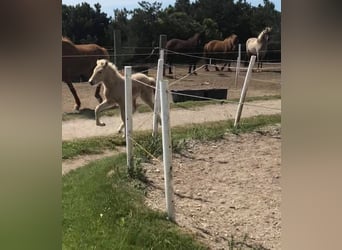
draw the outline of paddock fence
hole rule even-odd
[[[188,54],[171,51],[166,51],[161,45],[157,47],[146,47],[142,48],[130,47],[123,47],[119,50],[114,48],[113,53],[108,49],[113,62],[119,62],[124,66],[125,84],[126,88],[125,92],[126,104],[126,123],[125,132],[126,136],[127,166],[130,170],[133,166],[134,158],[133,151],[134,147],[138,147],[142,149],[156,161],[163,165],[164,169],[166,208],[168,214],[168,218],[173,221],[176,221],[174,206],[172,176],[171,124],[173,109],[170,111],[170,104],[173,96],[185,96],[203,100],[207,100],[227,106],[222,106],[222,120],[234,119],[234,126],[238,126],[244,107],[256,107],[259,109],[272,110],[280,113],[281,109],[274,107],[269,107],[245,101],[250,81],[266,84],[271,84],[280,86],[281,82],[279,79],[264,79],[258,78],[258,74],[253,75],[253,69],[255,62],[255,56],[251,57],[250,61],[243,60],[244,54],[239,45],[239,52],[233,52],[237,60],[215,59],[219,64],[229,63],[233,73],[227,76],[223,74],[222,79],[223,83],[228,78],[234,78],[235,88],[240,94],[239,100],[231,100],[228,96],[224,99],[219,99],[196,95],[182,93],[178,93],[172,89],[172,87],[183,82],[193,76],[193,73],[185,73],[179,77],[176,73],[172,79],[167,79],[163,75],[164,68],[167,66],[165,56],[168,53],[174,53],[184,58],[193,58],[197,60],[200,66],[195,69],[195,72],[202,77],[212,77],[216,72],[212,70],[209,72],[202,70],[206,65],[213,66],[212,62],[214,58],[203,57],[203,53],[193,54]],[[151,123],[152,131],[152,135],[155,136],[162,132],[163,148],[163,162],[156,158],[144,147],[134,140],[133,136],[132,101],[131,73],[140,72],[148,74],[156,73],[156,86],[152,87],[142,82],[139,82],[155,90],[155,110],[141,123]],[[263,63],[267,66],[261,70],[267,72],[281,72],[281,62],[277,62],[270,60],[264,60]],[[183,63],[173,64],[175,71],[183,72],[187,64]],[[158,117],[161,117],[161,132],[158,127]],[[181,104],[176,104],[178,109],[184,109]],[[210,114],[206,114],[204,122],[209,119]],[[230,112],[224,109],[230,107]],[[142,53],[135,53],[138,49]],[[188,119],[193,119],[190,115]]]

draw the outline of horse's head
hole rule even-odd
[[[200,31],[202,32],[198,33],[198,46],[200,46],[204,44],[205,40],[205,31]]]
[[[91,76],[88,81],[91,85],[95,85],[99,83],[104,81],[104,72],[108,66],[108,60],[104,59],[99,59],[98,61],[97,59],[97,64],[93,70],[93,72]]]
[[[272,28],[270,27],[266,27],[265,30],[266,33],[270,33],[272,30]]]
[[[267,27],[263,30],[262,34],[263,32],[263,35],[264,39],[268,42],[270,39],[270,34],[272,30],[272,28],[271,27]]]

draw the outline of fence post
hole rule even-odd
[[[116,54],[117,54],[116,47],[116,31],[117,30],[113,29],[113,44],[114,42],[113,47],[113,62],[116,66],[117,65]]]
[[[252,55],[250,61],[248,68],[244,82],[244,84],[242,90],[238,107],[235,118],[234,127],[236,127],[240,120],[241,115],[243,106],[245,99],[247,91],[250,78],[255,61],[256,56]]]
[[[166,45],[167,40],[167,36],[163,34],[161,35],[160,36],[159,43],[160,55],[159,59],[164,59],[164,63],[165,61],[165,57],[164,52]]]
[[[160,35],[159,42],[159,59],[163,59],[164,60],[164,64],[166,63],[167,51],[165,52],[166,45],[167,41],[167,36],[165,35]],[[163,67],[163,75],[165,75],[165,64]]]
[[[132,126],[132,78],[131,80],[132,67],[130,66],[125,66],[124,71],[125,69],[125,126],[126,146],[127,158],[127,162],[128,172],[130,173],[132,170],[133,155],[132,150],[133,149],[132,144],[131,137],[133,124]]]
[[[172,171],[172,154],[171,133],[170,126],[169,109],[170,105],[169,101],[168,80],[162,80],[160,86],[161,109],[162,129],[163,155],[164,173],[165,188],[166,208],[167,206],[168,219],[175,222],[174,201],[173,194]]]
[[[160,83],[163,78],[163,75],[164,59],[160,58],[158,61],[158,65],[157,72],[156,80],[155,99],[154,104],[153,123],[153,132],[152,134],[154,138],[157,134],[158,130],[158,118],[160,111]]]
[[[235,88],[237,88],[237,83],[240,69],[241,55],[241,44],[239,44],[238,47],[238,56],[236,65],[236,69],[235,82]]]

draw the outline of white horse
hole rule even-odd
[[[122,122],[116,132],[121,133],[125,125],[125,79],[123,75],[121,75],[116,66],[112,63],[105,59],[101,59],[97,60],[97,64],[94,69],[93,73],[89,79],[89,83],[92,85],[103,83],[104,88],[103,93],[105,98],[103,102],[96,106],[95,111],[95,118],[97,126],[105,126],[105,124],[99,120],[99,113],[104,110],[108,109],[114,106],[116,103],[119,104],[121,114],[121,118]],[[155,84],[155,80],[153,77],[149,77],[144,74],[140,73],[132,74],[132,88],[133,114],[136,109],[136,100],[139,96],[153,111],[154,106],[153,99],[154,88]]]
[[[246,42],[246,50],[248,60],[252,56],[250,55],[255,55],[256,57],[257,65],[257,69],[262,68],[262,61],[266,54],[269,38],[270,33],[272,29],[270,27],[266,27],[258,36],[257,38],[255,37],[249,38]]]

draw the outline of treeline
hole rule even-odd
[[[79,4],[75,6],[62,5],[62,35],[66,36],[76,43],[96,43],[109,49],[113,49],[114,39],[114,29],[119,36],[118,43],[123,47],[130,47],[145,48],[150,51],[153,47],[158,46],[160,34],[166,34],[168,39],[175,38],[186,39],[193,35],[194,33],[204,31],[206,41],[217,39],[221,40],[233,33],[237,34],[243,47],[245,42],[249,37],[256,36],[267,26],[272,27],[272,34],[269,46],[270,53],[268,55],[268,60],[280,60],[281,20],[281,14],[269,0],[264,0],[263,4],[256,7],[252,6],[244,0],[232,1],[234,0],[198,0],[192,3],[188,0],[176,0],[174,6],[169,5],[168,7],[162,9],[162,3],[157,1],[152,3],[144,1],[138,2],[139,7],[132,10],[122,9],[113,9],[114,19],[101,11],[101,6],[98,2],[93,7],[86,3]],[[140,53],[145,49],[140,49]],[[133,53],[137,53],[136,49]]]

